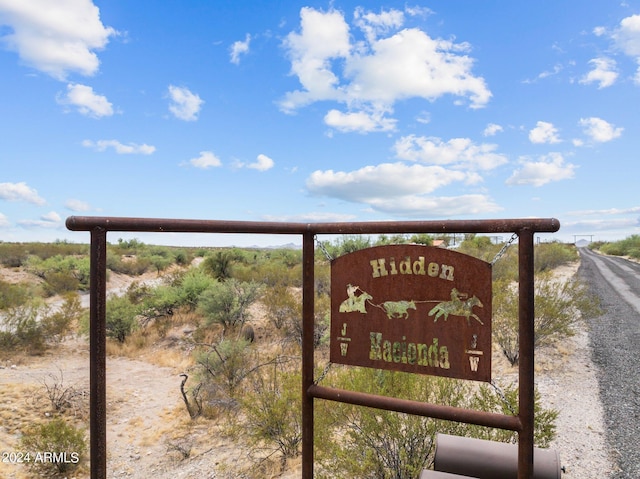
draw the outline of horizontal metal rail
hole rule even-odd
[[[334,222],[314,223],[234,221],[218,220],[106,217],[94,217],[72,216],[66,219],[67,229],[74,231],[89,231],[96,228],[101,228],[107,231],[147,232],[216,233],[294,234],[314,233],[319,234],[432,233],[497,233],[516,232],[522,229],[526,229],[536,232],[556,232],[560,225],[557,219],[505,219],[469,220],[417,221]]]
[[[375,395],[358,392],[314,385],[309,388],[308,392],[312,397],[328,400],[385,410],[451,421],[520,432],[523,428],[519,417],[442,405]]]

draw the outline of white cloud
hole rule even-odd
[[[612,33],[612,37],[625,54],[635,57],[640,57],[640,14],[636,14],[625,18],[620,22],[620,26]]]
[[[170,100],[169,109],[172,114],[177,118],[186,121],[193,121],[197,120],[201,107],[204,102],[198,95],[193,93],[188,88],[171,85],[168,87]]]
[[[274,164],[273,160],[267,156],[263,154],[259,154],[257,157],[255,162],[247,165],[248,168],[255,169],[259,171],[265,171],[273,168]]]
[[[379,113],[374,113],[370,114],[363,111],[357,112],[343,113],[332,108],[325,116],[324,120],[327,125],[342,132],[354,132],[365,133],[379,131],[391,131],[395,130],[396,123],[396,119],[385,118]]]
[[[2,213],[0,213],[0,228],[4,228],[10,226],[10,223],[7,217]]]
[[[499,206],[488,197],[484,195],[476,194],[472,195],[464,195],[452,197],[428,197],[412,196],[387,199],[379,199],[370,203],[373,208],[381,212],[402,216],[411,216],[420,218],[429,217],[447,217],[463,215],[474,215],[491,213],[503,210]]]
[[[344,59],[349,56],[351,48],[349,33],[349,27],[341,13],[334,10],[325,13],[309,7],[305,7],[300,10],[301,24],[301,33],[290,32],[283,43],[291,62],[291,73],[297,76],[304,90],[287,93],[280,106],[286,111],[292,111],[309,103],[321,100],[336,99],[344,96],[337,87],[339,82],[338,78],[331,69],[331,59]]]
[[[616,62],[612,59],[605,57],[601,57],[590,60],[589,63],[593,66],[592,70],[581,78],[579,82],[583,84],[588,84],[597,82],[599,90],[613,85],[617,79],[618,73],[616,70]]]
[[[533,143],[547,143],[549,144],[558,143],[561,141],[558,135],[558,131],[552,123],[542,121],[538,121],[535,128],[531,129],[529,133],[529,140]]]
[[[530,185],[539,187],[551,182],[574,178],[576,166],[565,162],[561,154],[557,153],[550,153],[549,155],[543,156],[537,161],[532,161],[526,158],[520,160],[521,168],[515,170],[511,177],[505,183],[509,185]]]
[[[405,160],[437,165],[451,165],[455,168],[489,170],[506,163],[508,159],[503,155],[495,153],[497,146],[493,144],[476,144],[468,138],[455,138],[445,142],[435,137],[423,137],[410,135],[401,138],[395,143],[394,148],[397,158]]]
[[[86,75],[93,75],[99,69],[99,60],[95,52],[105,47],[110,37],[118,34],[113,28],[104,26],[101,21],[99,9],[89,0],[60,0],[53,2],[49,0],[1,0],[0,5],[0,25],[7,25],[12,31],[2,37],[3,43],[11,50],[16,51],[24,63],[63,81],[71,71]]]
[[[444,216],[495,212],[500,209],[491,199],[482,194],[465,194],[458,196],[433,196],[436,190],[458,183],[466,185],[476,185],[484,181],[477,171],[492,169],[508,161],[505,156],[494,153],[496,146],[487,144],[476,145],[469,139],[459,138],[444,142],[438,138],[409,135],[398,140],[394,147],[397,158],[414,163],[397,162],[368,166],[352,171],[317,170],[309,176],[306,183],[307,190],[313,195],[330,197],[344,201],[367,204],[373,210],[399,216]]]
[[[306,186],[312,194],[320,196],[328,196],[354,202],[372,203],[378,201],[382,198],[394,198],[412,195],[423,195],[454,182],[466,181],[475,182],[478,178],[472,173],[460,171],[448,170],[440,166],[407,165],[403,163],[385,163],[375,166],[366,166],[358,170],[347,172],[330,170],[313,172],[307,180]]]
[[[489,123],[483,132],[483,136],[494,136],[498,133],[504,131],[503,127],[497,124],[493,123]]]
[[[382,117],[382,113],[391,112],[396,101],[416,97],[432,101],[446,94],[468,99],[472,108],[484,107],[492,96],[483,78],[474,76],[471,71],[474,61],[467,55],[470,45],[439,39],[434,39],[421,30],[412,28],[396,31],[403,25],[403,13],[395,10],[383,11],[379,14],[370,13],[360,8],[356,10],[355,23],[364,31],[365,39],[360,41],[355,40],[342,12],[333,9],[326,12],[307,7],[301,9],[300,32],[290,32],[283,43],[291,63],[291,72],[301,83],[303,89],[287,92],[280,104],[282,111],[290,112],[316,101],[329,100],[346,104],[351,114],[362,108],[370,117],[372,111]]]
[[[75,199],[70,199],[65,202],[65,207],[70,210],[76,212],[85,212],[90,210],[91,208],[89,204],[83,201]]]
[[[198,157],[191,159],[188,163],[193,166],[200,169],[206,169],[216,167],[220,167],[222,164],[221,160],[211,151],[202,151]]]
[[[620,127],[616,128],[615,126],[601,118],[593,117],[588,118],[580,118],[580,126],[584,126],[584,133],[593,141],[599,143],[603,143],[619,138],[624,130],[624,128]]]
[[[399,100],[415,97],[433,100],[447,94],[469,98],[472,108],[484,107],[492,95],[481,77],[474,77],[471,72],[473,61],[467,54],[470,47],[466,44],[455,44],[451,41],[431,38],[424,32],[418,29],[405,29],[390,37],[376,40],[366,52],[359,52],[348,59],[344,74],[351,80],[348,91],[350,100],[385,105],[389,107]]]
[[[259,154],[257,157],[255,162],[251,163],[245,163],[239,160],[234,161],[232,166],[239,169],[244,168],[254,169],[260,171],[266,171],[272,168],[275,164],[273,160],[267,156],[263,154]]]
[[[57,99],[58,103],[62,105],[74,106],[83,115],[95,118],[99,118],[113,115],[114,111],[112,105],[105,96],[96,94],[90,86],[78,84],[68,84],[66,95],[58,94]]]
[[[361,29],[365,35],[369,43],[374,42],[379,35],[386,34],[401,27],[404,23],[404,12],[394,9],[385,11],[383,10],[378,14],[372,12],[368,12],[362,7],[357,7],[354,13],[355,25]]]
[[[631,214],[635,215],[640,213],[640,205],[635,207],[625,208],[613,208],[593,210],[584,210],[569,212],[569,215],[577,216],[608,215],[626,215]]]
[[[63,223],[62,219],[59,214],[54,211],[52,211],[41,216],[39,220],[22,220],[18,221],[19,225],[26,228],[57,228],[62,227]]]
[[[627,55],[634,58],[639,65],[635,77],[635,83],[640,85],[640,15],[636,14],[625,18],[621,21],[619,27],[613,32],[611,36],[618,47]]]
[[[230,59],[231,63],[238,65],[240,62],[240,57],[248,53],[249,51],[251,38],[250,34],[246,34],[245,41],[237,41],[233,43],[230,49]]]
[[[99,140],[96,142],[89,140],[84,140],[82,143],[83,146],[94,149],[101,152],[105,151],[109,148],[113,148],[117,154],[140,154],[149,155],[155,152],[156,148],[152,145],[131,143],[127,144],[123,144],[117,140]]]
[[[24,182],[18,183],[0,183],[0,198],[9,201],[23,201],[38,205],[43,205],[47,202],[38,195],[37,191],[29,186]]]

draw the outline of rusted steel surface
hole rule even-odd
[[[491,382],[491,265],[479,259],[447,249],[417,245],[400,244],[368,248],[339,257],[331,264],[331,329],[330,360],[334,363]]]
[[[514,219],[423,221],[405,221],[325,223],[263,222],[212,220],[112,217],[94,217],[72,216],[66,219],[67,229],[74,231],[89,231],[97,227],[110,231],[153,232],[222,233],[289,234],[302,234],[306,233],[325,234],[426,233],[497,233],[516,232],[522,229],[528,229],[535,232],[557,232],[560,226],[558,219]]]
[[[106,312],[106,230],[99,227],[91,231],[90,264],[90,398],[90,433],[91,477],[101,479],[106,478],[106,448],[106,324],[105,320]]]
[[[519,232],[518,263],[519,267],[519,415],[524,428],[519,432],[518,453],[518,479],[533,479],[534,451],[534,365],[535,361],[534,352],[534,231],[526,229]]]
[[[451,421],[468,423],[483,426],[500,428],[519,432],[523,428],[519,417],[499,414],[441,405],[375,395],[359,392],[313,385],[309,388],[308,393],[314,397],[329,400],[380,409],[393,411]]]
[[[74,231],[87,231],[91,232],[90,335],[90,453],[92,479],[106,479],[106,307],[106,236],[109,231],[147,232],[289,234],[303,235],[303,369],[302,374],[303,432],[302,479],[313,479],[313,399],[318,398],[347,402],[360,405],[513,430],[519,432],[518,479],[532,479],[533,460],[533,234],[539,232],[555,232],[561,227],[557,219],[531,219],[436,221],[324,223],[278,223],[206,220],[72,216],[66,219],[67,229]],[[435,405],[324,388],[313,384],[314,358],[313,336],[314,322],[314,235],[319,234],[445,233],[499,233],[503,232],[517,233],[520,238],[519,258],[520,278],[520,414],[516,417],[499,415]]]
[[[314,322],[315,282],[315,258],[314,235],[306,232],[303,236],[303,320],[302,343],[302,452],[302,478],[313,478],[314,452],[314,397],[306,392],[312,385],[314,381],[314,368],[315,364],[314,345]]]

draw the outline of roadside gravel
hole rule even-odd
[[[638,370],[638,348],[640,344],[640,315],[635,305],[640,297],[640,265],[617,259],[590,257],[588,252],[581,252],[582,260],[578,275],[590,285],[591,291],[600,298],[603,312],[601,316],[588,319],[591,330],[590,343],[593,353],[593,359],[598,369],[599,388],[605,414],[605,424],[608,442],[612,450],[616,464],[609,479],[640,479],[640,447],[638,443],[640,432],[640,374]],[[612,286],[602,273],[594,260],[601,264],[605,259],[615,273],[616,277],[622,283],[616,287]]]

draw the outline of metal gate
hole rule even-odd
[[[106,323],[106,251],[108,232],[211,233],[281,234],[302,236],[303,269],[302,398],[302,479],[313,479],[314,399],[323,399],[435,418],[515,431],[519,434],[518,453],[518,479],[533,479],[534,377],[534,234],[557,232],[560,226],[557,219],[521,219],[475,220],[355,222],[320,223],[256,222],[206,220],[71,216],[65,221],[69,231],[90,231],[90,454],[92,479],[106,479]],[[513,233],[518,235],[519,293],[519,336],[520,352],[519,375],[519,415],[511,416],[373,395],[314,385],[314,264],[316,235],[334,234],[391,234],[421,233],[442,234],[467,233]]]

